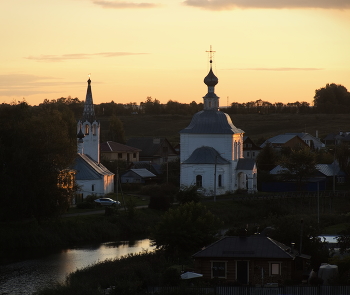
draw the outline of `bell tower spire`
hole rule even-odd
[[[83,121],[87,121],[91,123],[96,120],[94,109],[92,94],[91,87],[91,82],[90,75],[89,73],[89,78],[87,82],[88,84],[87,88],[86,99],[84,105],[83,117]]]
[[[214,89],[216,84],[218,84],[218,79],[213,72],[212,67],[212,63],[213,53],[216,52],[212,50],[212,46],[210,46],[210,50],[205,52],[209,52],[210,58],[210,68],[209,72],[205,78],[204,79],[204,83],[208,86],[208,90],[207,94],[203,97],[204,101],[204,110],[213,110],[218,111],[219,107],[219,97],[215,94]]]

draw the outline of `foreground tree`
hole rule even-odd
[[[152,229],[151,238],[153,240],[153,244],[159,249],[163,249],[170,255],[177,257],[183,258],[194,253],[215,240],[215,237],[222,226],[222,222],[200,203],[191,202],[180,206],[175,209],[171,209],[164,214],[160,222]]]
[[[64,176],[63,171],[70,167],[76,155],[75,120],[72,112],[67,108],[63,111],[59,111],[53,104],[45,104],[37,108],[30,107],[24,102],[16,104],[0,106],[0,181],[1,190],[0,195],[0,216],[2,220],[10,218],[25,218],[34,216],[38,219],[55,215],[65,210],[69,203],[74,187],[68,185],[71,174],[67,173]]]

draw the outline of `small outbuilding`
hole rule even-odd
[[[153,181],[156,179],[156,175],[146,169],[142,168],[140,169],[131,169],[127,171],[122,175],[121,176],[121,183],[136,183],[143,184],[148,182]]]

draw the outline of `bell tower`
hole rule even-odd
[[[96,119],[93,102],[91,87],[91,80],[89,75],[87,90],[82,119],[78,121],[77,126],[77,137],[78,153],[85,154],[89,156],[94,160],[100,164],[100,123]]]

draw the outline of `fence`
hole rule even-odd
[[[190,287],[148,287],[148,294],[180,294],[203,295],[350,295],[350,286],[295,286],[273,287],[236,287],[226,286],[224,287],[219,286],[215,287],[206,288]]]

